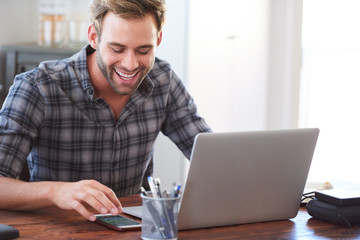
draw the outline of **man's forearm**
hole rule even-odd
[[[49,182],[35,182],[31,183],[5,177],[0,177],[0,209],[15,210],[30,210],[47,207],[54,204],[50,201],[51,197],[52,188],[55,183]]]

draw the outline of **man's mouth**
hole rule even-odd
[[[138,72],[136,72],[132,74],[128,74],[121,72],[118,70],[114,68],[114,70],[120,77],[122,79],[126,81],[130,81],[131,80],[135,77]]]

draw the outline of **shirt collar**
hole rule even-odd
[[[75,62],[75,70],[78,77],[78,80],[84,92],[92,99],[94,94],[94,89],[91,83],[90,78],[90,77],[87,66],[87,56],[94,52],[95,51],[91,46],[89,43],[88,45],[84,46],[78,54],[74,56],[76,58],[74,62]]]

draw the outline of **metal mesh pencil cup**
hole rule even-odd
[[[181,196],[164,198],[154,198],[149,191],[146,196],[143,192],[141,195],[142,201],[142,239],[146,240],[161,239],[178,239],[177,218],[179,207],[179,200]]]

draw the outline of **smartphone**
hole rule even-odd
[[[141,227],[141,223],[126,217],[120,215],[116,215],[114,216],[110,214],[97,214],[99,215],[95,215],[96,219],[96,222],[115,230],[119,231],[128,230],[133,230],[140,229]]]

